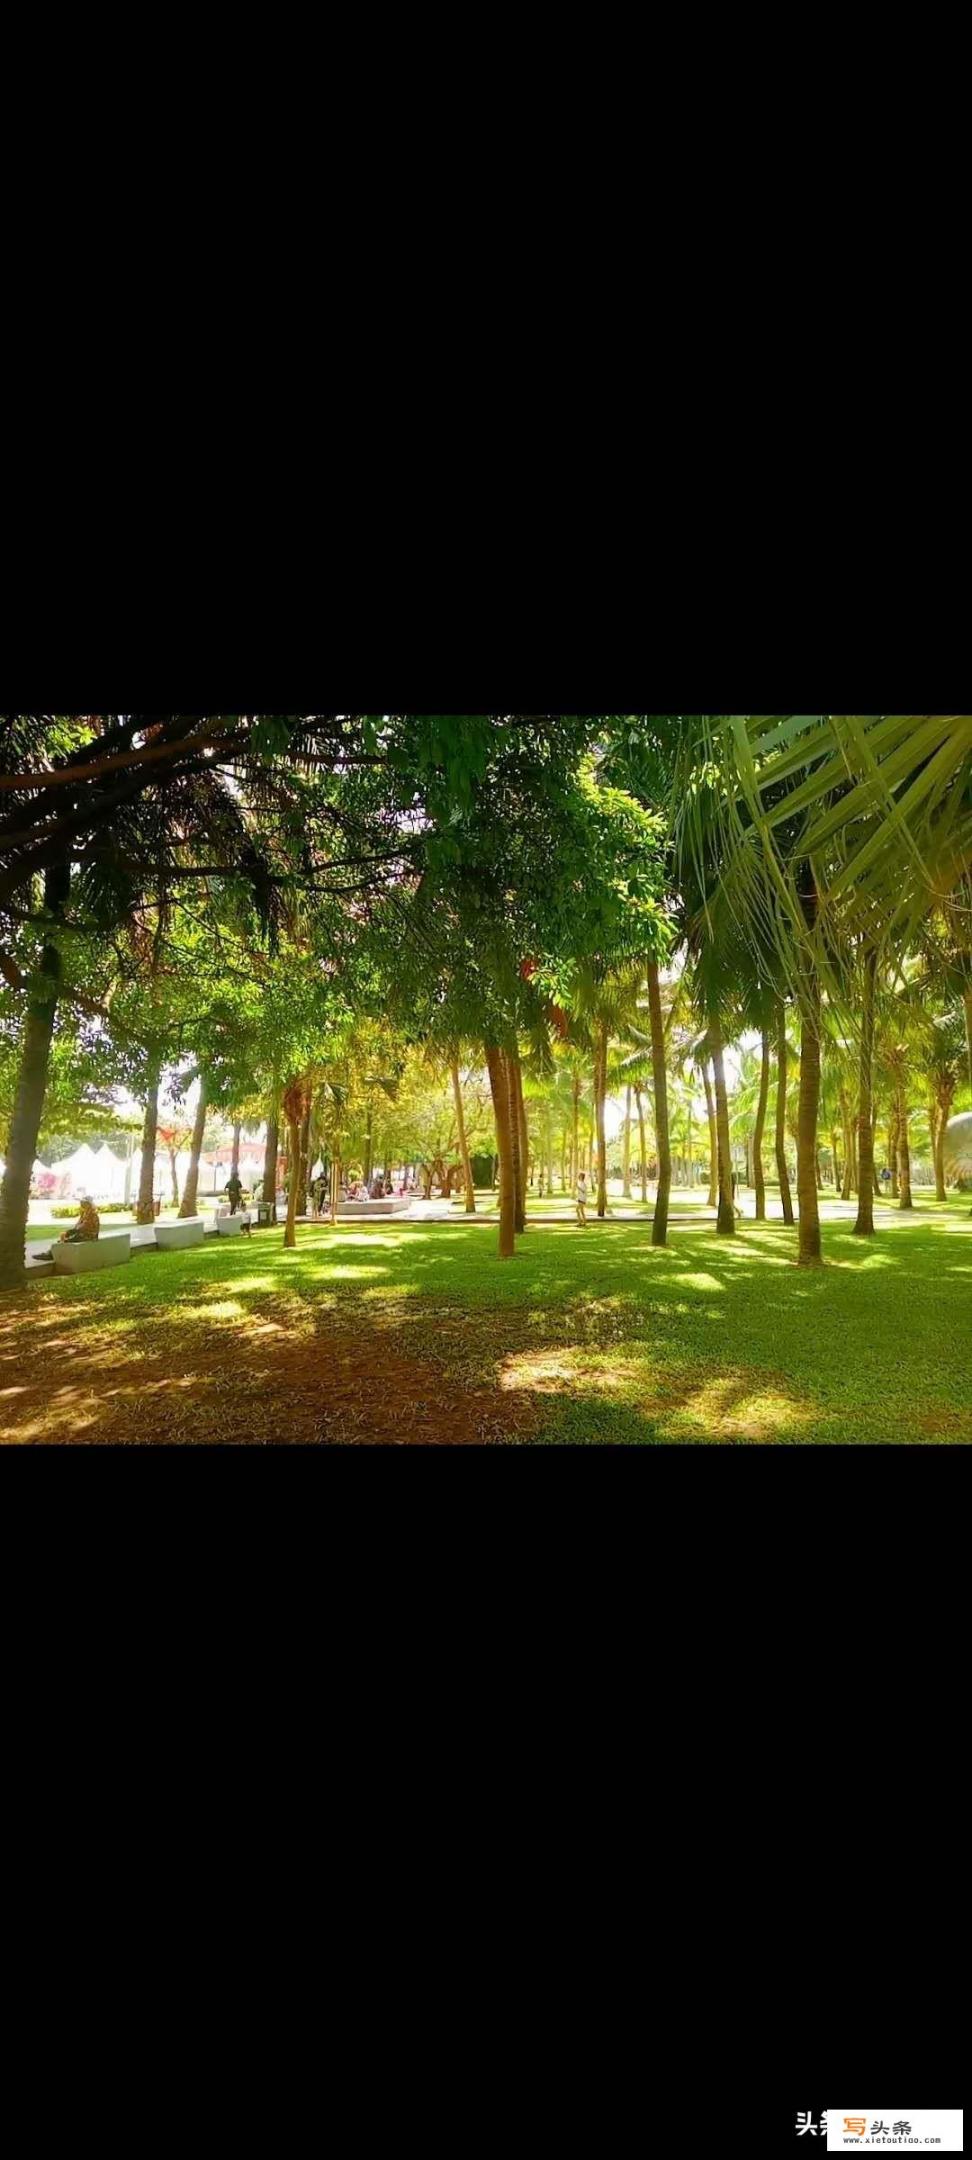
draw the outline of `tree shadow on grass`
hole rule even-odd
[[[457,1438],[544,1437],[625,1443],[912,1438],[938,1444],[970,1438],[972,1375],[959,1347],[967,1338],[970,1249],[937,1228],[911,1226],[869,1242],[833,1225],[823,1233],[830,1266],[818,1272],[795,1267],[796,1234],[782,1225],[753,1226],[724,1241],[708,1228],[684,1233],[664,1252],[654,1249],[648,1222],[601,1233],[530,1231],[511,1263],[501,1264],[472,1227],[429,1225],[348,1235],[311,1230],[291,1254],[273,1234],[176,1255],[143,1252],[116,1275],[52,1282],[0,1302],[0,1426],[10,1438],[315,1438],[329,1365],[347,1354],[349,1371],[335,1415],[351,1437],[443,1437],[453,1419]],[[556,1398],[526,1375],[511,1389],[502,1380],[509,1360],[567,1360],[565,1383]],[[413,1379],[393,1435],[394,1377],[401,1362]],[[387,1410],[367,1387],[369,1358],[379,1357]]]

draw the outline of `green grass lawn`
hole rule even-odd
[[[891,1220],[874,1242],[857,1241],[842,1221],[825,1226],[826,1269],[807,1272],[794,1266],[795,1234],[775,1222],[720,1241],[709,1219],[682,1223],[665,1252],[653,1251],[648,1223],[533,1228],[509,1264],[497,1261],[494,1226],[463,1220],[302,1228],[297,1253],[285,1253],[280,1229],[176,1253],[144,1252],[115,1272],[43,1282],[0,1301],[0,1433],[8,1440],[463,1440],[655,1443],[972,1441],[972,1221],[968,1196]]]

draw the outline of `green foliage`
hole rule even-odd
[[[0,1153],[14,1106],[24,1025],[46,946],[56,945],[63,973],[40,1137],[46,1151],[111,1132],[121,1088],[140,1100],[161,1065],[164,1097],[181,1108],[202,1076],[214,1118],[261,1124],[289,1081],[307,1078],[315,1101],[313,1144],[345,1155],[453,1160],[450,1061],[461,1061],[471,1145],[490,1155],[494,1140],[482,1045],[517,1045],[524,1060],[532,1147],[548,1155],[571,1129],[578,1070],[585,1138],[594,1036],[608,1027],[610,1089],[650,1081],[644,982],[649,959],[664,965],[669,1062],[676,1073],[699,1062],[715,1019],[744,1056],[733,1112],[737,1132],[750,1130],[755,1079],[750,1042],[775,1028],[778,996],[824,979],[823,1115],[829,1123],[855,1095],[862,953],[880,945],[876,1081],[882,1115],[900,1086],[913,1115],[970,1097],[972,722],[968,716],[395,714],[0,717],[0,824]],[[692,1077],[671,1099],[676,1144],[697,1112]],[[63,836],[56,870],[43,875],[52,830]],[[43,784],[69,763],[71,791]]]

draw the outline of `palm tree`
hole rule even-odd
[[[785,966],[807,934],[799,865],[812,861],[820,904],[819,928],[829,939],[838,918],[845,932],[861,930],[868,936],[878,918],[886,936],[907,945],[931,909],[972,871],[972,716],[691,716],[675,775],[685,835],[695,849],[709,845],[713,821],[718,827],[723,880],[759,919]],[[720,786],[691,794],[685,784],[707,759],[720,777]]]
[[[664,985],[657,965],[649,962],[646,980],[635,1005],[640,1015],[648,1007],[649,1033],[628,1017],[625,1038],[630,1047],[622,1059],[619,1070],[622,1079],[630,1078],[634,1087],[640,1129],[642,1202],[647,1203],[647,1158],[643,1096],[644,1082],[651,1081],[658,1170],[652,1242],[659,1249],[667,1244],[672,1174],[671,1120],[669,1103],[668,1070],[673,1058],[673,1039],[677,1021],[685,1005],[686,987],[684,975]]]
[[[946,1199],[945,1138],[956,1095],[961,1084],[964,1060],[964,1016],[953,1006],[951,1010],[931,1019],[928,1029],[925,1065],[930,1101],[930,1124],[937,1199],[943,1203]]]
[[[631,1042],[636,1032],[634,1024],[643,983],[642,967],[630,963],[612,969],[597,961],[585,960],[573,968],[568,995],[572,1041],[577,1046],[586,1045],[593,1060],[595,1129],[597,1152],[597,1214],[602,1221],[607,1213],[607,1168],[606,1113],[611,1046],[613,1041]]]
[[[708,1208],[716,1209],[718,1201],[718,1138],[715,1102],[710,1066],[708,1046],[707,1041],[700,1056],[699,1067],[702,1076],[706,1101],[709,1131],[710,1165],[710,1178],[708,1198]]]
[[[655,1129],[658,1152],[658,1177],[652,1239],[653,1247],[662,1248],[667,1244],[671,1183],[671,1149],[669,1119],[665,1032],[658,962],[651,961],[648,970],[648,988],[654,1092]]]
[[[761,1037],[761,1060],[760,1089],[753,1143],[755,1182],[755,1213],[757,1221],[766,1221],[766,1200],[763,1155],[763,1141],[767,1114],[771,1064],[770,1036],[764,1027]]]
[[[795,1224],[786,1149],[787,1119],[787,1102],[789,1078],[790,1052],[787,1029],[787,1011],[785,1002],[781,997],[778,1002],[776,1032],[776,1060],[777,1072],[775,1150],[778,1181],[780,1188],[784,1224],[791,1227]]]
[[[878,957],[873,945],[865,952],[862,963],[862,1017],[858,1114],[857,1127],[859,1179],[858,1184],[858,1212],[853,1234],[860,1236],[874,1236],[873,1202],[874,1198],[874,1125],[873,1080],[875,1019],[875,992]]]
[[[803,1025],[799,1135],[802,1264],[818,1265],[821,1257],[814,1165],[819,1094],[820,982],[834,980],[834,957],[854,934],[871,941],[875,922],[904,949],[930,910],[945,903],[972,869],[972,716],[689,716],[674,777],[680,861],[699,873],[717,856],[719,888],[739,923],[776,951],[781,969],[797,993]],[[898,1104],[899,1144],[907,1147],[907,1123]]]
[[[485,1047],[495,1117],[500,1173],[500,1223],[499,1254],[501,1259],[511,1259],[515,1253],[516,1227],[516,1178],[515,1157],[517,1117],[512,1093],[510,1059],[501,1044],[487,1040]]]
[[[463,1087],[460,1070],[458,1049],[454,1049],[450,1057],[450,1074],[454,1096],[459,1146],[463,1172],[466,1214],[476,1215],[476,1196],[467,1133]]]
[[[200,1069],[196,1076],[198,1083],[198,1098],[190,1146],[190,1160],[184,1184],[180,1216],[185,1219],[194,1218],[196,1213],[200,1162],[204,1141],[206,1121],[208,1112],[208,1085],[204,1072]]]

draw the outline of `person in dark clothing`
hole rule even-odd
[[[233,1170],[227,1182],[225,1191],[230,1203],[230,1212],[233,1216],[239,1211],[242,1193],[242,1184],[238,1171]]]

